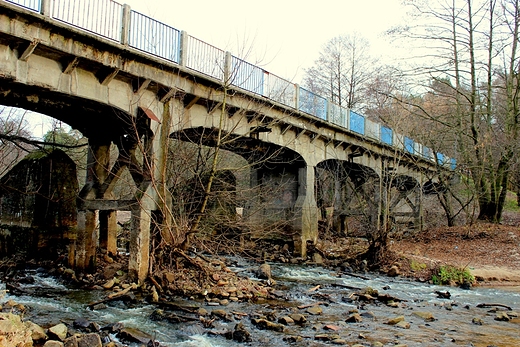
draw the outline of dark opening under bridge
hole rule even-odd
[[[109,251],[116,252],[116,210],[131,210],[130,274],[140,281],[145,279],[148,271],[151,216],[171,200],[166,197],[164,173],[168,159],[167,142],[170,137],[215,146],[219,132],[234,139],[224,149],[240,154],[251,164],[251,186],[278,179],[282,174],[291,181],[287,195],[269,207],[291,211],[291,228],[297,232],[296,249],[304,255],[307,241],[316,242],[321,209],[328,205],[321,196],[316,198],[317,172],[329,172],[333,177],[331,205],[338,220],[345,215],[352,192],[343,193],[348,180],[368,202],[365,210],[376,228],[384,209],[395,216],[408,216],[420,228],[422,212],[421,204],[425,179],[421,172],[433,170],[438,163],[450,167],[455,161],[440,154],[433,156],[430,149],[358,114],[217,48],[111,0],[68,1],[64,0],[0,0],[0,104],[36,111],[60,120],[81,131],[89,140],[89,155],[86,182],[78,197],[78,225],[69,256],[72,265],[79,269],[86,269],[92,264],[98,243]],[[113,196],[112,190],[124,169],[129,170],[139,193],[132,200],[122,200]],[[117,144],[119,156],[114,164],[110,165],[110,144]],[[398,195],[388,207],[387,184],[393,185]],[[268,157],[266,161],[258,160],[259,153]],[[95,228],[99,220],[99,241]]]

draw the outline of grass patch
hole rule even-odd
[[[517,203],[517,194],[513,192],[509,191],[508,190],[506,197],[504,205],[504,211],[515,212],[520,212],[520,208]]]
[[[473,283],[475,280],[474,276],[471,273],[468,268],[460,268],[453,266],[449,265],[445,265],[440,267],[436,275],[432,275],[432,280],[433,284],[442,285],[462,285],[468,283]]]

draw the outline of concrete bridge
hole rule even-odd
[[[292,182],[289,196],[280,208],[290,208],[291,226],[297,233],[295,241],[298,250],[305,256],[307,241],[316,242],[319,219],[326,207],[332,206],[338,223],[348,212],[354,189],[366,202],[364,208],[375,228],[379,228],[380,216],[385,213],[397,217],[409,217],[417,229],[421,226],[424,171],[434,172],[436,164],[452,165],[454,161],[440,154],[434,156],[427,147],[292,83],[178,30],[110,0],[69,2],[65,0],[0,0],[0,104],[36,111],[60,120],[81,131],[89,140],[89,157],[86,183],[79,194],[77,233],[70,250],[71,262],[76,268],[87,269],[94,262],[97,243],[111,252],[116,252],[116,210],[131,210],[130,273],[141,282],[147,277],[149,263],[150,228],[152,215],[169,203],[165,178],[168,140],[172,138],[215,146],[240,154],[251,164],[251,185],[279,178],[282,174]],[[124,169],[129,169],[138,192],[133,199],[124,200],[114,197],[113,188]],[[315,193],[317,188],[332,190],[333,196],[328,203]],[[110,164],[111,144],[117,144],[118,160]],[[394,188],[394,195],[390,200],[388,185]],[[223,144],[218,141],[224,134],[228,140]],[[353,184],[350,192],[346,189],[347,181]],[[95,228],[99,221],[99,241]]]

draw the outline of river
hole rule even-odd
[[[263,301],[259,303],[234,302],[222,307],[209,307],[202,301],[178,300],[181,304],[202,306],[209,311],[216,308],[231,312],[248,313],[240,320],[251,334],[252,342],[238,343],[218,335],[208,334],[208,331],[232,330],[242,316],[235,316],[235,322],[215,321],[214,329],[205,329],[199,322],[171,324],[165,321],[154,321],[149,318],[156,307],[145,303],[133,306],[115,302],[100,310],[88,310],[87,304],[102,298],[107,294],[102,291],[67,288],[56,279],[36,271],[30,273],[35,283],[22,284],[25,289],[38,289],[38,296],[25,295],[19,296],[7,294],[2,301],[11,299],[28,307],[25,318],[45,327],[62,322],[71,324],[75,319],[84,318],[102,324],[120,322],[129,327],[137,328],[152,335],[164,346],[279,346],[331,346],[331,341],[318,340],[317,337],[327,340],[327,336],[339,335],[335,343],[345,342],[349,346],[356,344],[363,346],[394,346],[400,344],[408,346],[520,346],[520,318],[514,318],[509,321],[495,321],[497,306],[478,308],[479,303],[498,303],[512,308],[513,312],[520,309],[520,291],[500,288],[483,288],[475,287],[469,290],[438,286],[372,274],[342,274],[316,266],[271,264],[279,299]],[[260,330],[251,323],[250,317],[257,315],[285,316],[291,313],[304,313],[308,322],[302,326],[291,325],[283,332]],[[379,302],[362,302],[350,299],[357,289],[368,287],[402,300],[395,308]],[[233,269],[254,278],[253,265],[239,260]],[[321,303],[322,312],[319,316],[310,314],[297,306]],[[410,328],[386,324],[389,320],[402,315]],[[356,323],[346,323],[344,319],[357,310],[363,320]],[[428,321],[414,314],[418,312],[429,312],[436,320]],[[440,299],[435,291],[450,292],[451,299]],[[326,325],[335,330],[325,330]]]

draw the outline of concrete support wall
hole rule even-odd
[[[298,195],[294,210],[294,221],[293,228],[301,234],[295,239],[295,251],[299,252],[303,258],[306,256],[306,245],[307,241],[317,242],[318,236],[318,215],[319,213],[314,192],[315,180],[315,166],[307,166],[304,168],[300,168],[298,178]]]
[[[129,262],[129,276],[137,280],[141,285],[148,275],[149,266],[150,244],[150,234],[151,210],[146,210],[139,206],[132,210],[131,213],[130,250],[129,248],[130,255]]]

